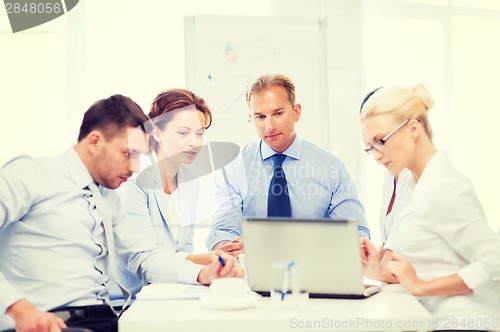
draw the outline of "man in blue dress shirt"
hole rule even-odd
[[[17,332],[32,331],[59,332],[67,326],[89,328],[96,332],[117,332],[117,318],[108,304],[107,270],[108,250],[114,241],[115,252],[127,262],[129,269],[148,282],[196,282],[208,284],[215,278],[241,276],[237,260],[227,253],[212,254],[209,265],[199,265],[161,250],[155,242],[142,235],[131,220],[122,210],[118,197],[113,189],[117,188],[139,169],[139,155],[148,151],[145,133],[139,129],[148,119],[139,106],[128,97],[117,95],[95,102],[84,115],[77,144],[59,156],[44,158],[21,155],[0,168],[0,330],[16,328]],[[197,280],[179,280],[180,271],[199,271]],[[111,222],[113,241],[107,241],[103,217]],[[218,260],[220,254],[226,262],[223,268]]]
[[[357,221],[360,236],[370,238],[363,207],[358,198],[355,186],[343,162],[331,153],[297,136],[295,125],[301,114],[301,105],[295,102],[295,87],[290,79],[280,74],[260,76],[252,85],[246,95],[251,118],[260,136],[260,141],[246,145],[235,160],[225,167],[224,171],[216,176],[216,190],[214,200],[214,213],[211,227],[206,242],[208,250],[220,249],[235,256],[243,252],[243,244],[240,237],[240,223],[242,216],[253,217],[278,216],[304,218],[350,217]],[[284,173],[286,180],[285,189],[274,190],[276,166],[275,155],[279,156],[279,173]],[[270,198],[274,191],[287,193],[288,197]],[[274,204],[281,204],[276,210]]]

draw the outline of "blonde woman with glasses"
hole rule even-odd
[[[395,238],[399,252],[392,253],[390,260],[381,265],[377,251],[369,240],[362,239],[364,268],[368,277],[382,280],[387,277],[385,271],[398,281],[406,291],[418,297],[422,303],[434,316],[432,329],[472,330],[500,329],[500,302],[498,293],[500,282],[500,241],[489,226],[484,212],[469,178],[454,167],[444,152],[437,151],[432,140],[433,135],[427,114],[433,105],[433,98],[423,85],[419,84],[409,89],[398,86],[381,88],[368,99],[361,109],[361,123],[367,153],[373,156],[374,160],[385,167],[392,175],[396,175],[406,168],[411,172],[415,188],[410,202],[403,207],[396,222],[399,224]]]

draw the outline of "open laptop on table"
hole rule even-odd
[[[271,263],[286,261],[293,259],[297,262],[303,262],[308,272],[303,279],[306,288],[309,292],[310,297],[325,298],[341,298],[360,299],[368,297],[380,291],[381,285],[365,286],[363,282],[362,266],[358,236],[357,222],[349,219],[305,219],[283,218],[243,218],[241,228],[244,246],[246,270],[249,284],[253,291],[266,296],[270,294],[271,278]]]

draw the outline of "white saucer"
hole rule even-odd
[[[230,299],[224,299],[211,297],[209,294],[200,298],[203,305],[213,309],[232,310],[243,309],[252,307],[256,305],[259,300],[261,296],[254,292],[250,292],[245,296],[240,298]]]

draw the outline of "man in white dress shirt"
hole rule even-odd
[[[216,254],[209,265],[201,266],[159,249],[156,243],[140,234],[133,223],[122,210],[118,197],[112,189],[117,188],[139,169],[139,155],[148,151],[145,134],[140,128],[148,119],[138,105],[128,97],[115,95],[94,103],[84,115],[77,144],[58,156],[46,158],[37,158],[27,155],[22,155],[10,161],[0,169],[0,307],[0,331],[14,328],[18,331],[43,331],[58,332],[67,326],[89,328],[95,331],[117,331],[117,317],[108,305],[107,267],[109,243],[106,239],[98,201],[100,195],[91,193],[88,188],[97,182],[112,223],[115,252],[128,263],[128,267],[149,282],[183,282],[178,275],[179,269],[199,270],[197,282],[208,285],[214,278],[241,276],[237,260],[227,254],[221,254],[226,262],[225,266],[219,265]]]

